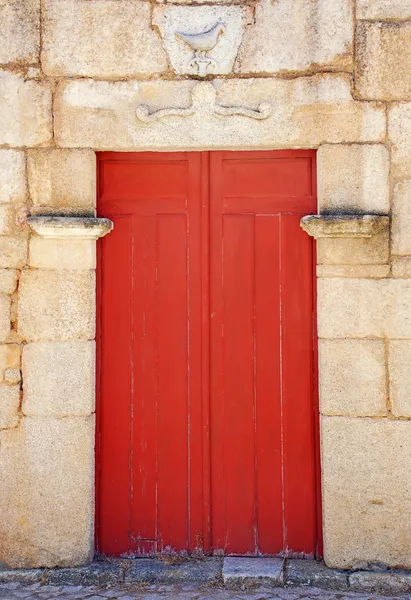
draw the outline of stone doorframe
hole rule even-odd
[[[328,566],[344,568],[375,563],[411,567],[411,497],[409,479],[411,463],[411,408],[404,374],[411,352],[411,262],[411,243],[404,236],[398,219],[389,227],[389,220],[374,217],[391,215],[392,201],[400,208],[405,202],[405,184],[398,182],[404,160],[400,146],[392,149],[387,133],[387,111],[383,104],[355,100],[351,93],[351,78],[344,74],[323,74],[295,79],[229,79],[198,83],[192,80],[147,82],[74,80],[59,82],[54,101],[55,147],[33,149],[28,151],[28,174],[32,203],[29,227],[23,223],[8,251],[20,273],[18,290],[10,283],[12,303],[18,302],[16,345],[22,342],[22,400],[15,376],[19,366],[18,349],[3,377],[9,399],[8,422],[1,435],[0,468],[3,542],[0,551],[0,562],[15,567],[83,565],[93,558],[94,542],[95,238],[109,230],[109,223],[94,219],[96,175],[94,151],[193,150],[232,149],[240,150],[318,148],[318,214],[326,217],[305,222],[304,228],[318,239],[318,317],[324,555]],[[394,105],[389,112],[389,131],[398,137],[398,108]],[[66,217],[61,220],[40,219],[43,215]],[[20,165],[19,149],[10,158]],[[340,219],[347,213],[361,218]],[[73,214],[85,219],[72,221]]]

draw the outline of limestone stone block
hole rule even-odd
[[[0,293],[10,294],[14,292],[17,286],[18,272],[14,269],[0,269]]]
[[[17,236],[19,237],[4,236],[0,236],[0,268],[21,268],[27,263],[27,255],[28,237],[24,235]]]
[[[9,337],[10,333],[10,307],[11,301],[9,296],[5,294],[0,294],[0,341],[5,341]]]
[[[156,74],[167,69],[167,61],[159,35],[151,27],[151,8],[149,2],[135,2],[131,0],[101,0],[97,2],[90,2],[82,0],[46,0],[44,4],[44,21],[42,55],[42,66],[45,73],[52,76],[80,76],[114,78]]]
[[[318,280],[318,329],[320,338],[346,338],[388,337],[402,339],[411,339],[411,281],[407,279],[387,279],[383,280],[373,279],[324,278]]]
[[[48,342],[31,343],[24,346],[22,359],[23,387],[24,396],[23,403],[23,413],[30,416],[85,416],[91,414],[94,410],[95,384],[95,341],[54,341]]]
[[[371,20],[400,19],[406,19],[411,18],[411,0],[357,0],[356,10],[358,19]]]
[[[0,461],[0,505],[7,508],[0,521],[0,562],[10,568],[27,568],[81,565],[91,561],[93,554],[94,502],[94,417],[68,417],[64,419],[25,417],[17,428],[1,432]]]
[[[411,418],[411,372],[410,368],[411,360],[411,341],[405,340],[391,340],[389,343],[389,371],[390,393],[391,409],[394,416]]]
[[[18,411],[20,403],[20,385],[9,385],[1,382],[0,387],[0,430],[3,429],[15,427],[19,421]]]
[[[364,99],[389,101],[398,100],[411,100],[411,23],[407,22],[400,23],[396,22],[363,22],[358,23],[356,39],[356,54],[358,62],[355,85],[357,93]]]
[[[36,146],[50,141],[52,137],[52,122],[51,89],[49,83],[30,80],[25,81],[19,74],[8,71],[0,71],[0,144],[8,144],[14,146]]]
[[[391,173],[394,178],[402,178],[411,177],[411,103],[400,103],[391,105],[388,110],[388,134],[389,138],[392,143],[391,164]]]
[[[73,270],[96,269],[96,244],[94,240],[82,239],[47,239],[37,236],[32,236],[29,245],[29,263],[31,267],[45,269],[68,269]]]
[[[20,335],[27,340],[37,341],[48,340],[93,339],[95,334],[95,303],[94,299],[95,289],[95,279],[93,271],[55,270],[35,270],[23,271],[20,279],[19,290],[18,325]]]
[[[323,143],[376,142],[385,139],[386,119],[383,105],[355,101],[352,97],[350,79],[347,75],[324,74],[290,80],[272,78],[219,80],[212,83],[189,81],[112,82],[87,80],[62,82],[57,89],[55,104],[55,134],[58,145],[64,147],[92,147],[98,150],[171,149],[234,148],[318,146]],[[272,113],[270,117],[254,120],[240,115],[224,116],[215,113],[215,104],[231,108],[235,99],[235,106],[257,109],[262,102],[270,103]],[[149,113],[161,109],[190,107],[195,99],[196,104],[192,116],[166,116],[147,123],[136,118],[136,106],[148,106]],[[191,95],[194,87],[199,92],[195,98]]]
[[[95,153],[90,150],[63,150],[59,149],[47,150],[40,149],[28,151],[28,174],[30,194],[34,207],[72,207],[76,209],[95,206],[96,190],[96,162]]]
[[[321,238],[317,240],[317,260],[319,264],[359,265],[383,264],[388,263],[389,255],[389,231],[383,231],[369,238]]]
[[[5,149],[0,149],[0,203],[8,203],[25,204],[27,200],[25,166],[25,153],[19,150]]]
[[[290,3],[289,0],[279,0],[275,2],[263,0],[257,4],[255,11],[255,25],[247,28],[240,53],[236,71],[244,73],[274,73],[290,71],[302,71],[314,68],[324,68],[343,70],[349,68],[352,63],[353,24],[352,3],[348,0],[316,0],[309,2],[298,0]]]
[[[390,265],[334,265],[322,264],[316,267],[317,277],[335,277],[342,278],[340,277],[353,278],[366,278],[379,279],[388,277],[390,270]]]
[[[411,483],[409,475],[411,467],[411,422],[386,419],[352,418],[322,416],[321,421],[322,491],[323,514],[324,558],[328,567],[347,569],[368,563],[407,568],[411,568]]]
[[[411,256],[407,256],[403,257],[392,257],[392,276],[400,278],[411,278]]]
[[[0,235],[18,235],[26,230],[27,209],[25,206],[5,205],[0,205]]]
[[[20,369],[20,346],[17,344],[0,344],[0,381],[3,381],[4,379],[5,372],[10,369]]]
[[[0,3],[0,37],[1,41],[0,50],[0,64],[19,63],[32,63],[37,62],[39,57],[40,35],[40,0],[7,0]]]
[[[340,340],[319,340],[319,378],[320,412],[327,415],[360,416],[378,416],[387,414],[386,358],[384,341],[376,340],[338,339]]]
[[[392,212],[392,253],[396,255],[411,255],[411,180],[398,183],[394,188],[394,192]]]
[[[319,148],[317,155],[318,193],[319,211],[357,213],[388,213],[390,209],[389,188],[389,153],[387,148],[381,144],[375,144],[366,145],[352,144],[350,145],[324,145]]]

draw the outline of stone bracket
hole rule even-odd
[[[309,215],[302,218],[300,224],[303,230],[316,239],[321,238],[369,238],[381,232],[389,227],[390,221],[390,217],[385,215],[359,215],[328,214],[324,215]]]
[[[83,217],[57,216],[32,216],[27,219],[28,224],[35,233],[45,238],[52,239],[88,239],[95,240],[108,234],[114,227],[113,223],[110,219],[81,216]]]

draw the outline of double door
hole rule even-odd
[[[300,217],[316,211],[315,190],[315,153],[311,151],[263,152],[134,153],[100,153],[98,163],[98,213],[115,221],[114,231],[102,240],[99,256],[99,336],[97,464],[98,474],[98,551],[111,555],[144,555],[168,550],[217,552],[228,554],[315,555],[317,546],[316,415],[314,368],[313,243],[299,226]]]

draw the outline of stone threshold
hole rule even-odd
[[[16,582],[27,585],[39,582],[49,585],[101,586],[130,585],[134,586],[187,584],[204,585],[234,589],[247,589],[278,586],[310,586],[322,589],[385,594],[392,596],[411,592],[411,572],[399,570],[370,570],[346,571],[327,568],[322,561],[297,559],[232,557],[220,558],[203,557],[189,558],[168,555],[161,558],[113,559],[98,559],[88,566],[67,568],[20,570],[0,570],[0,583]]]

